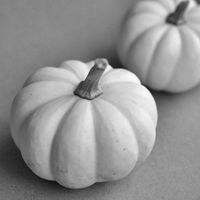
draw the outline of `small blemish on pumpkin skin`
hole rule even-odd
[[[34,166],[32,162],[28,161],[26,161],[27,166],[31,167],[30,168]]]
[[[26,160],[25,163],[30,167],[34,165],[30,160]]]
[[[67,168],[66,170],[61,169],[60,167],[56,166],[56,168],[55,168],[57,172],[63,174],[67,174],[68,172]]]
[[[92,176],[88,175],[87,176],[88,180],[93,180]]]
[[[112,175],[115,176],[116,174],[116,172],[112,172]]]

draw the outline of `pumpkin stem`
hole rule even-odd
[[[184,18],[184,14],[189,4],[189,1],[187,0],[188,1],[183,1],[179,3],[174,12],[169,14],[166,20],[166,22],[170,23],[174,25],[180,25],[184,23],[185,22]]]
[[[97,97],[103,93],[102,89],[99,84],[99,81],[108,64],[108,61],[105,59],[96,59],[94,65],[89,72],[85,80],[80,82],[77,88],[75,89],[74,94],[82,98],[86,99],[91,100]]]

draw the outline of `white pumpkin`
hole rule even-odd
[[[12,107],[10,124],[12,132],[12,136],[21,153],[24,160],[28,166],[34,173],[42,178],[56,181],[62,185],[69,188],[83,188],[91,185],[96,182],[111,181],[123,178],[129,174],[137,164],[145,160],[151,151],[153,147],[155,139],[157,119],[157,111],[155,102],[151,94],[145,87],[141,85],[139,79],[132,73],[123,69],[114,69],[103,59],[98,59],[88,63],[72,60],[64,62],[59,68],[53,67],[45,67],[37,70],[34,74],[29,77],[24,86],[19,92],[14,100]]]
[[[118,45],[118,52],[120,59],[124,66],[133,72],[136,73],[143,83],[149,87],[156,90],[162,90],[172,92],[180,92],[190,89],[199,84],[200,80],[200,6],[193,0],[189,1],[175,0],[140,0],[135,3],[126,16],[121,26]]]

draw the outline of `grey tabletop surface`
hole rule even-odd
[[[69,59],[78,59],[84,61],[88,61],[97,57],[104,57],[108,58],[111,64],[116,67],[121,67],[116,55],[115,46],[120,22],[125,12],[132,4],[132,0],[55,0],[0,0],[0,200],[94,200],[196,200],[200,199],[200,86],[181,94],[171,94],[152,92],[157,104],[159,118],[158,122],[156,143],[152,153],[143,165],[135,172],[131,173],[128,177],[116,182],[96,184],[86,189],[78,190],[71,190],[63,187],[54,182],[46,181],[39,178],[30,171],[22,159],[20,153],[13,142],[10,135],[9,120],[10,105],[14,97],[28,75],[38,68],[45,66],[57,66],[63,61]]]

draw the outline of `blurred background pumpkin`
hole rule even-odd
[[[141,0],[134,4],[126,16],[122,24],[118,45],[118,54],[124,66],[137,74],[144,84],[153,89],[158,90],[162,90],[172,92],[181,92],[192,88],[200,83],[200,6],[193,1],[171,0],[167,1],[161,0]]]

